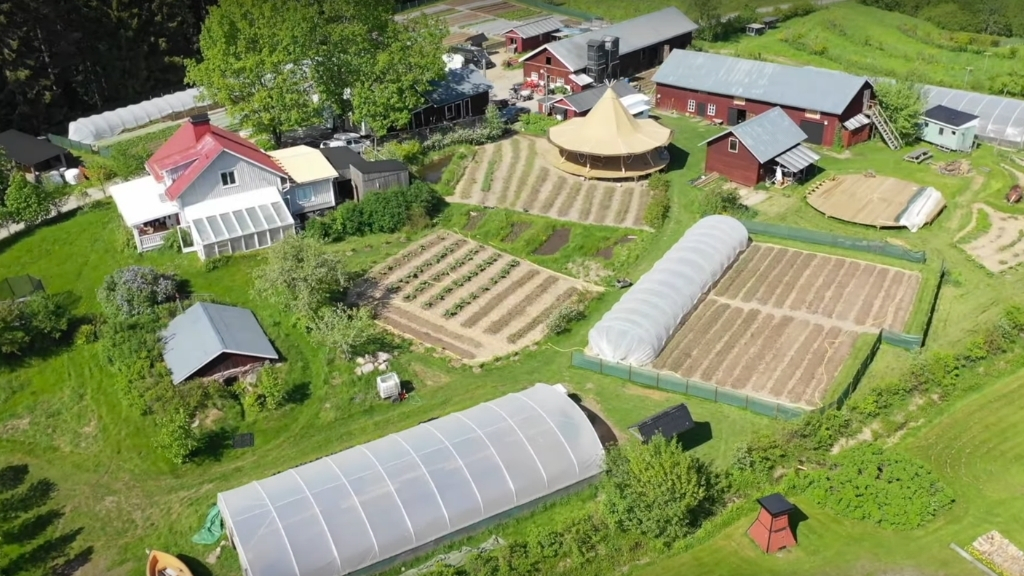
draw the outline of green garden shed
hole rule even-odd
[[[942,105],[938,105],[925,110],[922,119],[921,140],[935,145],[944,150],[962,152],[969,152],[973,150],[975,138],[979,123],[979,117],[971,114]]]

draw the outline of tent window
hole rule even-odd
[[[692,99],[691,98],[688,102],[687,107],[687,112],[691,113],[695,112],[696,106],[696,101]]]
[[[728,143],[728,148],[729,152],[737,153],[739,149],[739,144],[738,139],[734,138],[729,138]]]
[[[226,188],[235,186],[238,184],[236,171],[234,169],[220,172],[220,176],[222,187]]]

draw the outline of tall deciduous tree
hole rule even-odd
[[[718,0],[693,0],[695,23],[700,26],[696,33],[697,38],[707,41],[712,41],[717,39],[721,36],[723,29],[721,2]]]
[[[922,96],[920,86],[910,82],[901,80],[894,82],[878,81],[875,87],[879,104],[898,136],[905,142],[912,142],[919,134],[921,118],[925,103]]]
[[[306,236],[290,236],[264,252],[264,264],[254,272],[253,292],[257,296],[271,302],[294,314],[296,323],[308,327],[321,309],[330,305],[332,298],[343,291],[348,283],[341,258],[334,252],[327,250],[323,242]]]
[[[51,215],[62,206],[67,199],[67,190],[62,186],[43,186],[30,182],[21,174],[16,174],[12,179],[4,198],[5,210],[13,221],[29,226],[37,224]]]
[[[443,42],[448,30],[437,21],[427,18],[417,18],[404,23],[391,23],[381,50],[368,60],[353,93],[353,110],[355,117],[368,123],[374,132],[380,134],[392,128],[404,128],[411,122],[413,112],[423,106],[423,95],[431,89],[431,82],[443,79],[446,73],[442,57],[444,51]]]
[[[259,134],[271,137],[276,145],[280,145],[284,132],[324,121],[324,108],[318,101],[312,75],[312,67],[316,65],[317,55],[313,50],[330,50],[330,46],[316,47],[319,34],[314,33],[318,23],[316,7],[309,2],[280,2],[273,0],[226,0],[212,8],[203,26],[200,38],[201,60],[189,60],[186,64],[188,81],[199,87],[208,99],[226,106],[231,117],[241,125]]]
[[[369,344],[379,341],[381,336],[381,330],[374,320],[373,311],[366,307],[352,308],[347,308],[343,306],[337,306],[322,309],[314,318],[310,327],[312,336],[317,343],[331,351],[335,351],[346,359],[350,359],[364,350]]]

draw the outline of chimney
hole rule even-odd
[[[211,131],[211,126],[209,116],[206,112],[189,117],[189,122],[193,127],[193,129],[196,140],[200,138]]]

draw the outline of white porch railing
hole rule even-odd
[[[166,231],[139,237],[139,248],[140,252],[143,252],[160,248],[163,244],[164,237],[168,234],[174,232],[173,230],[171,231]]]

